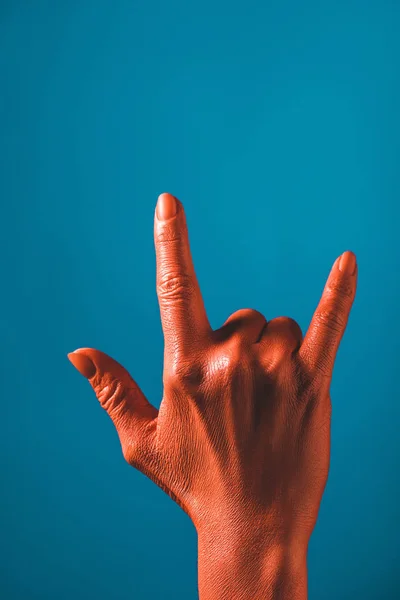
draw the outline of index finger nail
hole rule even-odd
[[[177,212],[177,203],[175,198],[171,194],[165,193],[159,196],[156,209],[157,218],[161,221],[167,220],[175,216]]]

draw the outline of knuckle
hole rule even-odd
[[[342,331],[345,325],[346,321],[343,315],[340,310],[337,310],[337,307],[326,307],[319,309],[315,317],[317,326],[322,328],[331,330],[333,333],[338,334]]]
[[[303,339],[303,333],[301,328],[297,321],[290,317],[284,316],[272,319],[268,324],[266,330],[266,336],[272,333],[277,334],[279,339],[285,338],[287,344],[291,346],[296,345]]]
[[[234,355],[230,352],[221,352],[213,357],[213,371],[217,371],[221,373],[225,373],[229,374],[233,372],[237,367],[237,361]]]
[[[299,325],[296,320],[290,317],[283,317],[283,322],[286,327],[291,330],[299,329],[300,326]]]
[[[180,244],[184,235],[185,231],[182,226],[178,226],[176,221],[169,221],[165,222],[158,222],[156,238],[157,245],[162,249],[168,250],[171,246],[173,247]]]
[[[184,297],[189,297],[193,290],[193,286],[191,277],[187,275],[179,273],[166,273],[159,277],[157,288],[159,297],[166,300],[173,300]]]
[[[325,292],[327,296],[332,297],[336,299],[344,301],[348,301],[352,299],[354,292],[354,288],[350,281],[339,281],[338,279],[334,279],[328,283]]]
[[[295,319],[288,317],[286,317],[287,321],[286,321],[288,328],[292,335],[301,340],[303,336],[303,332],[299,324]]]
[[[302,330],[300,326],[295,319],[285,316],[283,317],[279,317],[274,321],[279,324],[282,332],[289,340],[293,340],[297,341],[302,340],[303,336]]]
[[[165,383],[175,388],[184,389],[191,389],[199,387],[203,381],[205,375],[203,365],[199,362],[195,360],[182,362],[182,361],[173,363],[166,373],[164,379]]]
[[[271,323],[275,323],[289,328],[299,327],[297,323],[293,318],[285,316],[281,316],[283,317],[276,317],[275,319],[271,320]]]
[[[213,353],[209,360],[208,372],[210,377],[220,374],[221,375],[228,380],[233,378],[238,371],[246,369],[250,365],[251,359],[250,353],[248,345],[237,340],[234,341],[236,342],[229,345],[225,345],[224,348]]]
[[[96,390],[96,394],[100,404],[109,414],[113,412],[124,405],[125,405],[127,398],[127,391],[120,381],[113,379],[113,380],[100,384]]]

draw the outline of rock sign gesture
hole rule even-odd
[[[357,268],[354,253],[346,251],[334,264],[304,340],[300,327],[291,318],[281,317],[269,321],[257,310],[245,309],[234,312],[217,331],[210,327],[192,261],[183,205],[171,194],[161,194],[157,203],[154,228],[157,266],[157,288],[165,345],[162,401],[158,410],[146,399],[138,385],[121,365],[98,349],[82,348],[67,355],[75,367],[89,380],[102,407],[107,411],[117,430],[125,459],[155,482],[189,515],[198,533],[198,583],[200,600],[232,600],[305,599],[307,595],[306,555],[309,539],[315,524],[329,469],[331,404],[329,389],[336,353],[345,329],[356,290]]]

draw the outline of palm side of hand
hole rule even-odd
[[[69,355],[71,362],[89,379],[101,404],[105,408],[115,424],[126,460],[151,478],[188,513],[199,531],[223,513],[224,526],[240,520],[246,514],[266,525],[272,536],[291,536],[308,538],[314,526],[329,468],[330,422],[331,407],[329,387],[334,361],[355,294],[357,270],[353,253],[346,252],[335,262],[305,339],[293,319],[278,318],[268,322],[258,311],[247,309],[235,312],[219,330],[212,331],[207,318],[191,258],[184,212],[181,203],[167,193],[159,197],[155,222],[155,238],[157,262],[157,287],[165,344],[164,369],[164,395],[158,412],[146,399],[136,383],[119,363],[98,350],[82,348]]]

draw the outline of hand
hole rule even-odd
[[[199,537],[199,589],[201,599],[304,598],[306,593],[305,560],[308,542],[315,524],[329,469],[331,403],[329,389],[335,356],[347,323],[356,288],[357,268],[354,254],[346,252],[336,260],[307,333],[303,339],[300,327],[290,318],[282,317],[267,321],[261,313],[250,309],[240,310],[231,315],[220,329],[213,331],[208,320],[191,258],[183,205],[170,194],[162,194],[158,201],[154,227],[157,265],[157,288],[165,345],[163,382],[164,393],[159,410],[151,405],[128,373],[119,363],[98,350],[82,348],[68,355],[71,361],[89,380],[100,403],[114,422],[126,460],[149,477],[176,501],[193,521]]]

